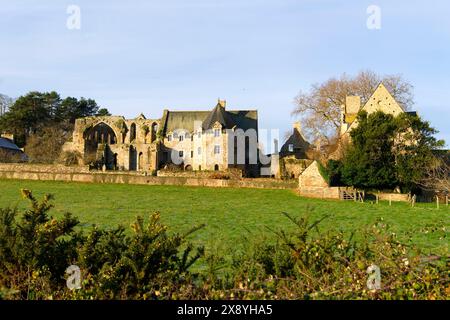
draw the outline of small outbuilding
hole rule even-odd
[[[1,137],[0,138],[0,162],[21,162],[26,161],[29,159],[28,158],[21,148],[20,148],[14,143],[12,139],[3,136]]]

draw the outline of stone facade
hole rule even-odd
[[[229,169],[241,169],[245,176],[257,176],[259,172],[259,166],[257,156],[258,135],[257,110],[226,110],[226,102],[220,99],[213,111],[174,111],[164,110],[162,118],[156,119],[146,119],[143,113],[134,119],[126,119],[121,116],[88,117],[76,120],[72,141],[65,144],[63,152],[77,152],[80,158],[80,164],[95,164],[108,170],[152,171],[174,165],[184,170],[210,170],[221,171]],[[229,161],[237,159],[241,130],[243,133],[243,161]],[[252,153],[256,155],[256,161],[250,161]]]
[[[305,169],[299,177],[299,194],[302,196],[315,198],[328,199],[340,199],[340,187],[329,187],[327,182],[320,173],[318,161],[314,161]]]

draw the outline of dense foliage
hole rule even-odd
[[[340,183],[364,189],[393,189],[398,186],[405,191],[410,191],[417,187],[426,174],[427,170],[435,161],[434,150],[444,147],[444,142],[436,139],[433,135],[437,132],[434,128],[430,127],[429,123],[421,120],[418,116],[404,113],[396,117],[380,111],[369,115],[362,110],[358,115],[358,126],[350,132],[351,142],[341,163],[334,161],[329,162],[327,167],[330,175],[336,184]]]
[[[63,142],[69,138],[76,118],[97,115],[109,115],[108,110],[104,108],[100,109],[96,102],[91,99],[69,97],[62,99],[58,93],[53,92],[31,92],[16,99],[10,106],[6,113],[0,116],[0,132],[5,132],[13,134],[16,144],[20,147],[24,147],[31,160],[35,162],[52,162],[58,155]],[[47,155],[41,154],[44,149]]]
[[[285,214],[297,227],[293,233],[287,233],[282,230],[270,230],[276,233],[278,239],[275,243],[264,241],[249,244],[247,250],[234,252],[232,263],[228,267],[221,254],[205,253],[202,248],[194,249],[186,240],[187,235],[169,234],[167,228],[160,223],[158,214],[151,215],[147,225],[141,217],[132,226],[133,234],[127,235],[123,226],[107,231],[95,227],[87,234],[74,231],[79,221],[68,214],[58,220],[49,216],[51,196],[47,196],[39,203],[28,190],[23,190],[23,195],[30,200],[32,206],[19,217],[16,209],[0,209],[0,299],[249,299],[437,299],[448,298],[449,277],[447,262],[438,257],[432,259],[424,257],[410,245],[401,244],[381,219],[374,226],[355,237],[346,238],[342,232],[323,233],[319,230],[321,219],[310,224],[307,216],[297,220]],[[65,269],[70,265],[77,265],[81,270],[82,279],[81,288],[73,290],[67,289]],[[367,268],[375,263],[381,270],[381,289],[369,290],[366,285],[368,280]],[[197,262],[204,263],[205,271],[198,273],[191,271],[191,266]]]

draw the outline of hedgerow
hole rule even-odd
[[[17,209],[0,209],[0,299],[359,299],[447,299],[449,295],[448,257],[426,257],[410,243],[400,243],[382,219],[356,237],[347,237],[340,231],[320,232],[320,222],[327,217],[311,222],[307,214],[298,220],[285,213],[286,218],[296,225],[295,231],[269,230],[276,234],[276,241],[247,241],[247,249],[233,253],[231,263],[227,262],[220,252],[206,252],[202,247],[196,248],[187,241],[187,237],[203,226],[194,227],[186,234],[173,234],[161,223],[159,214],[153,213],[146,221],[140,216],[131,226],[132,232],[129,236],[123,227],[106,230],[94,227],[87,233],[76,231],[79,220],[66,213],[60,220],[49,216],[52,197],[47,196],[39,203],[29,190],[23,190],[23,194],[30,202],[31,208],[20,214]],[[81,275],[79,288],[68,289],[66,269],[70,265],[78,266]],[[368,287],[368,280],[371,276],[367,272],[369,266],[379,268],[381,279],[379,288]],[[192,271],[193,264],[205,265],[204,271]]]

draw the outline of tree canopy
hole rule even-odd
[[[426,178],[428,168],[436,162],[435,151],[441,148],[445,145],[444,141],[435,139],[434,134],[438,132],[427,122],[422,120],[416,115],[404,113],[396,117],[380,111],[369,115],[363,110],[358,115],[358,126],[350,132],[351,142],[347,149],[340,165],[335,162],[331,163],[329,167],[339,178],[340,182],[349,185],[364,189],[392,189],[398,186],[405,191],[410,191],[420,185],[422,180]]]
[[[100,109],[95,100],[90,99],[69,97],[62,99],[58,93],[54,92],[40,92],[34,91],[18,98],[9,108],[9,110],[0,117],[0,132],[6,132],[14,134],[16,143],[21,147],[25,145],[29,137],[38,133],[45,128],[54,127],[66,131],[71,131],[76,118],[96,115],[101,110],[104,115],[109,113],[106,108]]]

